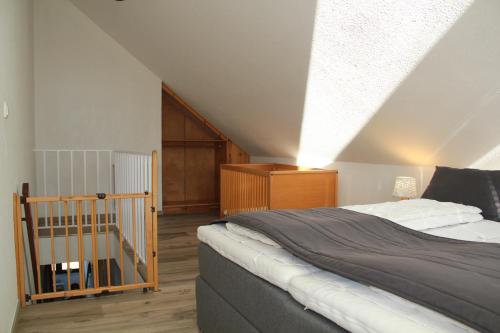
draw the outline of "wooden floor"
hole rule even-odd
[[[198,273],[197,256],[197,245],[196,230],[198,226],[206,224],[215,219],[216,215],[192,215],[186,216],[161,217],[158,222],[159,258],[159,281],[161,291],[144,293],[140,291],[117,295],[112,295],[89,299],[81,299],[33,305],[23,308],[19,314],[16,328],[16,332],[36,332],[40,333],[79,332],[198,332],[196,321],[195,289],[194,280]]]

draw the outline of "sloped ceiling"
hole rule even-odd
[[[339,156],[340,160],[383,163],[428,164],[436,164],[467,167],[495,148],[500,142],[500,2],[492,0],[476,0],[397,88],[361,132],[344,150]]]
[[[71,0],[76,6],[231,138],[253,155],[287,157],[297,157],[299,153],[309,67],[315,22],[316,0],[212,0],[128,0],[120,2],[109,0]],[[368,121],[359,125],[359,130],[340,153],[328,159],[369,163],[468,166],[493,150],[500,142],[500,2],[495,0],[473,0],[463,14],[421,58],[416,66],[389,95]],[[338,24],[343,29],[363,30],[362,24],[380,24],[365,21],[361,7],[355,21]],[[318,145],[334,144],[335,134],[328,140],[320,141]],[[334,60],[351,64],[347,53],[344,58]],[[341,115],[345,110],[330,110]],[[359,1],[359,6],[369,2]],[[334,3],[342,6],[342,0]],[[360,91],[359,100],[364,97]]]
[[[293,156],[298,149],[315,9],[315,0],[146,0],[128,0],[121,2],[110,0],[73,0],[74,4],[86,14],[98,25],[139,59],[184,99],[227,135],[253,155],[284,156]]]

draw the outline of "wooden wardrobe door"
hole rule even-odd
[[[220,177],[219,173],[220,165],[227,162],[230,156],[234,156],[238,160],[242,160],[241,155],[243,151],[228,141],[226,137],[198,113],[183,101],[169,88],[163,85],[162,105],[162,142],[163,164],[162,169],[163,183],[163,209],[165,213],[199,212],[217,209],[220,201]],[[227,148],[232,148],[232,153],[228,155]]]

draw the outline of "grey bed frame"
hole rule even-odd
[[[274,286],[223,257],[206,244],[200,242],[199,249],[199,266],[200,274],[196,281],[196,293],[198,326],[203,333],[311,333],[343,333],[348,332],[331,321],[309,310],[305,310],[303,306],[297,302],[286,292]]]

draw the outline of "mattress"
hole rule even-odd
[[[328,319],[312,311],[304,311],[303,306],[292,298],[289,293],[252,274],[238,265],[220,255],[209,246],[200,242],[198,254],[199,258],[199,275],[196,286],[197,312],[198,325],[203,333],[305,333],[346,333],[346,331]]]
[[[295,257],[272,242],[250,232],[246,232],[222,225],[211,225],[198,228],[198,238],[223,256],[254,274],[286,291],[306,308],[315,311],[353,333],[379,333],[403,332],[408,333],[437,332],[445,333],[458,332],[476,332],[476,331],[443,315],[377,288],[361,284],[315,267]],[[439,236],[474,241],[500,242],[500,222],[484,221],[468,223],[432,229],[425,232]]]

